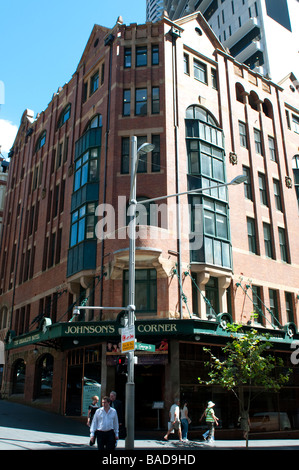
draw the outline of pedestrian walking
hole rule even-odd
[[[180,401],[179,399],[175,399],[174,404],[171,406],[169,414],[170,419],[169,423],[169,428],[165,436],[164,435],[164,440],[168,440],[168,437],[170,433],[174,430],[178,431],[179,440],[182,441],[181,427],[180,418],[180,411],[179,404],[180,406]]]
[[[109,405],[111,405],[111,401],[109,397],[105,396],[102,400],[102,407],[97,410],[94,415],[91,426],[90,431],[90,444],[93,445],[97,439],[98,450],[114,450],[115,448],[116,442],[119,438],[119,426],[117,414],[116,410]]]
[[[87,425],[90,427],[92,422],[93,417],[95,413],[99,407],[98,405],[99,397],[97,396],[93,396],[92,398],[92,402],[88,409]]]
[[[207,425],[208,425],[208,430],[203,436],[206,441],[210,443],[214,443],[215,427],[216,424],[218,427],[219,420],[216,416],[213,408],[216,404],[211,401],[209,401],[205,410],[203,414],[200,419],[200,422],[204,416],[205,417]]]
[[[184,401],[184,405],[182,409],[181,410],[181,420],[182,436],[182,440],[186,442],[188,442],[188,431],[189,425],[191,422],[191,420],[188,415],[188,403]]]
[[[119,424],[119,438],[123,440],[126,436],[126,430],[124,420],[123,405],[121,401],[122,400],[117,399],[117,395],[115,391],[111,391],[110,393],[111,407],[115,409],[117,412]]]
[[[240,428],[243,432],[243,436],[245,440],[246,439],[248,438],[248,434],[250,430],[250,421],[248,411],[242,410],[239,419],[240,424]]]

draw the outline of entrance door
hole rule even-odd
[[[82,380],[83,366],[73,366],[68,369],[67,385],[66,402],[66,415],[71,416],[81,416],[82,387]]]
[[[153,403],[159,401],[163,401],[163,388],[164,366],[160,365],[136,365],[135,369],[135,424],[137,429],[156,429],[158,425],[158,421],[157,410],[152,408]]]
[[[135,394],[135,425],[136,429],[156,429],[158,426],[158,414],[157,409],[152,409],[153,403],[164,401],[164,378],[165,374],[164,365],[157,364],[153,365],[148,364],[140,365],[135,365],[134,372]],[[117,393],[117,399],[122,401],[124,413],[126,408],[126,389],[127,377],[126,373],[120,373],[115,366],[115,387],[114,389]]]

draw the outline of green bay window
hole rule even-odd
[[[101,115],[96,115],[90,122],[85,132],[75,144],[73,191],[71,203],[71,216],[70,237],[68,254],[67,277],[83,270],[95,269],[96,263],[96,250],[97,240],[95,234],[95,211],[98,204],[100,180],[99,172],[102,128],[102,119]]]
[[[74,191],[76,191],[80,188],[87,183],[92,183],[98,180],[98,166],[99,148],[93,148],[84,153],[81,157],[76,160],[75,164],[74,187]]]
[[[94,201],[93,203],[89,203],[82,206],[78,209],[73,212],[71,216],[71,236],[70,245],[71,247],[85,240],[95,238],[95,212],[96,204]]]
[[[191,225],[190,250],[191,262],[207,263],[231,269],[231,251],[229,221],[229,212],[227,198],[227,188],[223,186],[203,191],[202,195],[189,197],[191,212]],[[226,182],[224,146],[223,133],[213,116],[205,109],[199,106],[192,106],[187,109],[186,116],[186,145],[188,160],[188,189],[191,190],[212,187]]]

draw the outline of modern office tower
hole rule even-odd
[[[162,0],[147,0],[146,7],[146,18],[153,22],[157,21],[162,18],[164,9],[164,1]]]
[[[120,348],[120,329],[125,323],[123,308],[129,306],[130,250],[129,229],[132,221],[129,212],[132,145],[137,140],[139,159],[137,170],[136,291],[135,409],[136,429],[153,430],[157,428],[157,412],[163,429],[167,424],[169,407],[176,396],[188,400],[194,423],[198,423],[204,403],[213,399],[222,425],[218,435],[242,436],[238,427],[239,405],[233,394],[222,389],[199,384],[198,377],[206,377],[205,363],[210,359],[203,349],[209,345],[217,356],[230,337],[226,324],[232,321],[270,335],[273,355],[282,357],[286,368],[294,368],[291,382],[278,394],[261,394],[252,407],[256,431],[263,429],[256,413],[275,415],[274,430],[280,430],[278,411],[283,411],[288,420],[285,428],[299,429],[298,412],[299,384],[297,375],[299,247],[298,229],[299,113],[295,77],[291,74],[279,85],[235,60],[226,50],[201,14],[195,13],[177,20],[164,19],[154,23],[124,25],[120,20],[111,28],[95,25],[71,80],[53,94],[46,109],[33,119],[28,109],[24,112],[12,151],[3,220],[0,261],[0,349],[6,348],[1,396],[85,420],[91,394],[106,394],[115,389],[124,401],[126,386],[126,355]],[[245,184],[230,185],[240,174],[247,177]],[[149,153],[140,153],[145,142],[155,145]],[[148,203],[143,201],[164,196],[172,197]],[[188,190],[198,190],[196,194],[185,195]],[[98,306],[112,309],[98,310]]]
[[[249,68],[266,76],[277,82],[292,72],[298,77],[299,73],[299,4],[297,0],[164,0],[164,9],[159,7],[162,16],[165,9],[172,20],[188,15],[195,11],[200,11],[208,22],[221,42],[239,62],[245,63]],[[157,21],[157,15],[154,20],[150,15],[150,11],[154,11],[153,0],[151,0],[151,10],[147,10],[147,20]]]

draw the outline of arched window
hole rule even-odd
[[[36,152],[41,148],[43,147],[46,141],[46,131],[43,131],[40,135],[37,141],[35,150]]]
[[[238,102],[244,103],[244,88],[240,83],[236,83],[235,87],[236,91],[236,98]]]
[[[91,119],[90,119],[84,131],[84,133],[91,129],[101,128],[102,126],[102,116],[101,114],[97,114]]]
[[[249,95],[248,101],[251,108],[257,111],[258,111],[258,106],[259,98],[257,94],[255,92],[251,91]]]
[[[89,124],[87,129],[90,129],[95,128],[102,127],[102,115],[100,114],[98,114],[90,120]]]
[[[52,396],[53,369],[53,364],[54,362],[52,354],[45,354],[37,361],[36,368],[36,389],[35,398],[51,398]]]
[[[13,368],[12,387],[12,393],[15,394],[24,394],[25,386],[26,366],[26,365],[23,359],[18,359],[20,360],[17,360]]]
[[[63,110],[60,115],[60,116],[58,120],[57,127],[58,128],[62,127],[65,122],[70,118],[71,112],[71,104],[68,104]]]
[[[266,98],[262,104],[262,108],[265,115],[270,118],[273,118],[273,107],[271,102],[267,99]]]

